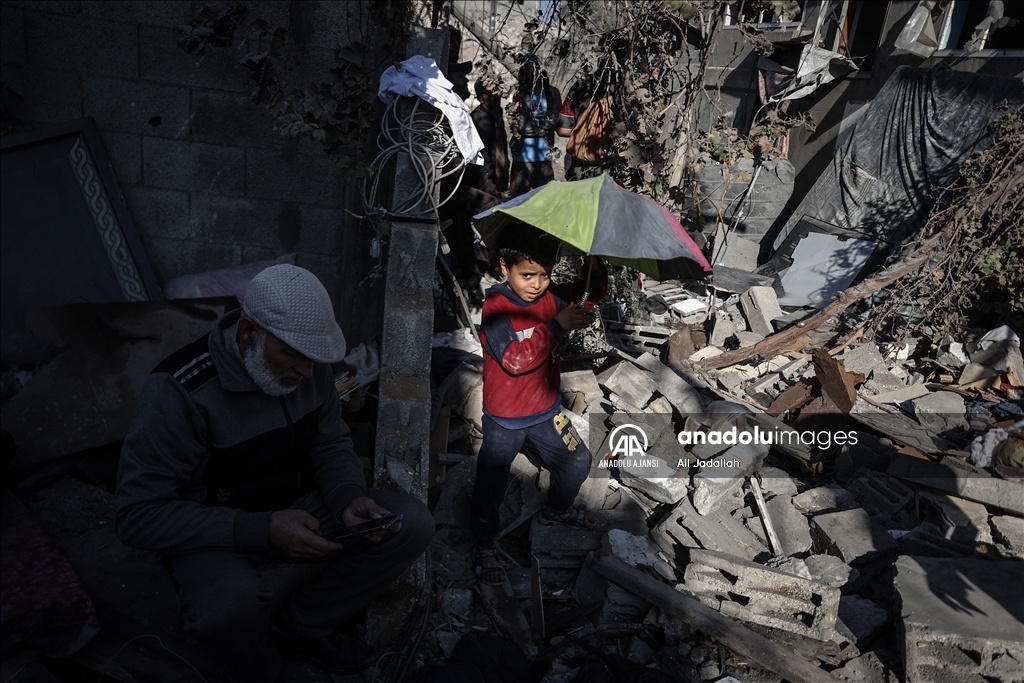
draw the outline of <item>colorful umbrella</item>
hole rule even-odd
[[[600,256],[613,264],[633,267],[658,280],[679,279],[701,279],[712,274],[711,266],[678,220],[654,201],[626,190],[614,182],[606,173],[597,178],[567,182],[554,181],[474,216],[474,222],[484,241],[491,246],[500,245],[500,234],[509,225],[522,221],[554,236],[587,254]]]

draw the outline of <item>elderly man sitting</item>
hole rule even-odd
[[[394,580],[426,549],[434,530],[428,509],[410,496],[368,489],[342,415],[330,365],[345,356],[345,341],[326,290],[311,272],[291,265],[277,265],[261,272],[249,285],[242,310],[224,315],[211,333],[171,355],[155,369],[143,388],[122,452],[115,503],[118,537],[128,545],[166,554],[173,572],[187,630],[223,664],[228,680],[254,682],[275,680],[281,668],[281,655],[305,658],[335,672],[352,672],[372,663],[371,647],[334,630]],[[275,594],[266,581],[269,572],[302,574],[309,570],[297,562],[325,562],[324,570],[289,596]],[[363,523],[388,517],[386,530],[337,542],[328,539]]]

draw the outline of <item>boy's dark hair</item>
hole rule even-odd
[[[510,268],[521,262],[529,260],[545,266],[552,266],[557,259],[558,243],[557,238],[534,227],[520,222],[508,226],[502,231],[499,255],[504,262],[506,266]]]

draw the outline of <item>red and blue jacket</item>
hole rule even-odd
[[[569,304],[547,291],[534,302],[527,302],[514,293],[505,283],[489,288],[482,312],[481,341],[484,351],[483,409],[500,425],[507,428],[523,428],[537,424],[556,412],[561,406],[559,340],[566,332],[554,317]]]

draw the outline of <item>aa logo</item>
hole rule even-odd
[[[624,424],[613,429],[609,436],[609,444],[611,448],[611,457],[616,458],[643,458],[649,445],[646,433],[639,427],[633,424]]]

